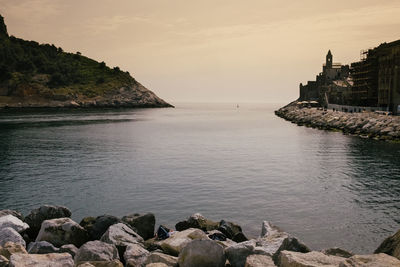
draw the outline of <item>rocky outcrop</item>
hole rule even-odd
[[[15,230],[19,233],[20,233],[24,231],[29,228],[29,225],[25,223],[18,218],[12,215],[7,215],[0,217],[0,230],[7,227],[13,228]]]
[[[350,113],[328,110],[324,110],[316,108],[301,108],[294,104],[291,104],[276,111],[275,112],[276,115],[299,125],[303,125],[310,127],[327,130],[339,130],[346,134],[356,135],[365,138],[372,138],[382,140],[389,140],[400,141],[400,116],[395,116],[378,114],[373,112],[357,113]]]
[[[175,233],[170,237],[160,242],[160,245],[163,251],[170,255],[177,256],[180,252],[187,244],[193,240],[197,239],[206,240],[208,239],[207,235],[202,231],[198,229],[195,229],[191,228],[181,232],[177,232]]]
[[[58,247],[64,245],[68,244],[72,244],[79,247],[83,244],[89,240],[88,235],[85,229],[75,222],[69,218],[61,218],[57,219],[53,219],[44,221],[35,242],[42,241],[47,241]]]
[[[376,249],[374,253],[385,253],[389,255],[393,256],[399,259],[400,259],[400,229],[399,231],[394,234],[395,235],[390,236],[383,241],[380,246]]]
[[[50,254],[13,254],[10,259],[9,266],[12,267],[40,266],[63,267],[74,267],[74,262],[71,255],[67,253],[52,253]]]
[[[134,229],[136,229],[136,232],[145,240],[149,239],[154,237],[155,225],[155,217],[153,213],[148,213],[144,214],[138,214],[128,215],[123,217],[122,220],[123,221],[128,224]]]
[[[34,240],[36,238],[39,231],[41,227],[43,221],[52,219],[61,218],[71,217],[71,212],[68,208],[61,206],[44,205],[37,209],[32,210],[28,216],[26,216],[25,221],[29,226],[30,227],[28,231],[27,232],[30,237]]]
[[[186,245],[179,254],[178,263],[180,267],[205,266],[224,267],[226,260],[224,249],[218,244],[214,241],[210,240],[194,240]]]

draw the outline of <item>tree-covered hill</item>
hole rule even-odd
[[[0,107],[27,107],[80,106],[118,106],[141,107],[162,107],[170,105],[145,88],[126,72],[122,71],[117,67],[111,69],[103,62],[99,62],[83,56],[79,53],[66,53],[59,47],[48,44],[40,44],[34,41],[27,41],[9,35],[3,17],[0,15]]]

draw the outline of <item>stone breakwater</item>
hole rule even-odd
[[[365,138],[371,138],[379,140],[385,140],[400,141],[400,116],[385,115],[372,112],[356,113],[350,113],[328,110],[324,110],[320,108],[302,108],[292,103],[285,107],[281,108],[275,112],[276,115],[297,124],[297,125],[310,127],[327,130],[339,130],[346,134],[356,135]]]
[[[71,212],[67,207],[46,205],[33,210],[25,216],[15,210],[0,210],[0,267],[41,266],[66,267],[70,266],[91,267],[109,267],[136,266],[159,267],[175,266],[188,267],[205,266],[260,267],[264,266],[295,267],[316,267],[320,266],[357,267],[365,266],[384,267],[400,266],[400,231],[384,240],[373,254],[365,255],[357,255],[339,248],[331,248],[320,251],[312,251],[297,238],[266,221],[262,222],[260,237],[253,239],[248,239],[239,225],[223,220],[218,222],[210,220],[197,213],[177,223],[173,231],[164,226],[165,232],[156,230],[155,217],[153,213],[127,215],[120,218],[110,215],[83,218],[79,224],[71,219]],[[162,232],[166,235],[160,238]],[[159,237],[154,235],[157,231]]]

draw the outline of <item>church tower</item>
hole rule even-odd
[[[333,57],[331,51],[329,50],[327,55],[326,56],[326,68],[328,69],[332,68],[333,61]]]

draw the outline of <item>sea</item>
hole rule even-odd
[[[226,103],[222,104],[178,103],[175,108],[147,109],[42,110],[26,111],[4,110],[0,112],[0,209],[16,209],[26,215],[33,209],[45,204],[68,206],[71,210],[73,219],[78,222],[84,217],[108,214],[118,216],[149,212],[155,213],[157,226],[161,224],[171,227],[196,212],[214,221],[226,220],[240,224],[247,238],[255,238],[260,234],[262,221],[269,221],[297,237],[312,249],[317,250],[333,247],[339,247],[358,253],[372,253],[386,237],[400,229],[400,144],[367,139],[298,126],[275,116],[274,111],[284,104]]]

